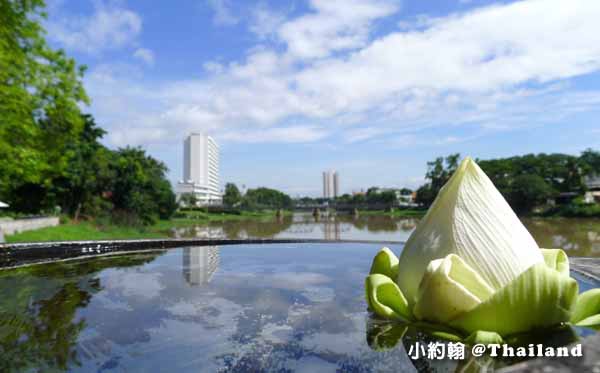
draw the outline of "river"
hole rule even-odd
[[[243,238],[306,238],[334,240],[338,239],[384,241],[406,241],[418,223],[419,218],[394,218],[387,216],[365,216],[355,217],[348,215],[329,216],[316,219],[310,214],[304,213],[296,213],[291,216],[287,216],[277,219],[259,221],[255,220],[212,222],[210,225],[173,229],[172,234],[176,237],[220,238],[238,239]],[[566,251],[569,256],[591,256],[600,257],[600,219],[589,219],[555,218],[550,219],[534,218],[523,218],[523,222],[540,246],[546,248],[561,248]]]

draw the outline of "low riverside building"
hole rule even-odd
[[[600,203],[600,174],[589,175],[584,177],[584,184],[588,190],[584,196],[584,201],[587,203]]]

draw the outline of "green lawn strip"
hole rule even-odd
[[[169,229],[174,228],[204,225],[208,223],[232,220],[269,220],[275,217],[275,211],[255,212],[243,212],[239,215],[209,213],[194,211],[193,214],[188,214],[184,217],[173,218],[168,220],[159,220],[155,224],[145,227],[131,227],[112,225],[98,225],[91,221],[83,221],[77,222],[67,221],[59,226],[43,228],[37,230],[27,231],[4,237],[7,243],[30,242],[60,241],[93,240],[135,239],[170,238]]]

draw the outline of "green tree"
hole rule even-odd
[[[110,167],[115,155],[98,141],[107,133],[97,126],[91,115],[84,115],[84,128],[77,140],[66,147],[74,155],[70,158],[67,170],[62,176],[53,181],[52,191],[63,211],[71,215],[77,220],[81,214],[91,216],[96,216],[110,212],[112,205],[108,199],[102,196],[112,189],[112,185],[114,178],[114,170]]]
[[[582,174],[586,176],[591,175],[600,175],[600,152],[590,149],[586,149],[581,155],[578,159],[578,164],[581,168]]]
[[[198,201],[197,200],[196,196],[192,193],[183,193],[180,198],[180,202],[185,206],[193,207],[196,206]]]
[[[435,199],[437,195],[437,192],[434,192],[430,184],[425,184],[417,189],[416,194],[415,202],[420,205],[424,206],[428,206],[432,204]]]
[[[429,181],[423,186],[417,190],[417,195],[416,199],[417,203],[427,206],[431,205],[442,187],[450,178],[457,168],[460,158],[460,153],[452,154],[446,157],[439,157],[432,161],[427,163],[427,172],[425,178]]]
[[[167,167],[161,162],[145,154],[145,151],[140,148],[127,147],[117,151],[114,163],[115,180],[111,194],[111,200],[114,206],[113,214],[119,223],[132,225],[139,224],[151,224],[158,218],[165,219],[170,217],[176,209],[176,201],[170,184],[166,178]]]
[[[45,17],[43,0],[0,0],[0,159],[11,162],[3,162],[0,177],[0,198],[11,202],[21,196],[14,206],[33,211],[52,207],[52,201],[48,192],[54,179],[63,175],[67,168],[72,154],[66,147],[82,132],[84,122],[80,114],[79,105],[88,101],[81,81],[85,68],[77,66],[74,60],[67,57],[63,51],[53,51],[46,43],[40,20]],[[25,193],[29,198],[28,202],[21,199]]]
[[[533,174],[524,174],[516,177],[512,183],[510,192],[508,196],[508,202],[517,212],[522,213],[530,212],[535,207],[546,202],[547,199],[553,196],[554,192],[552,188],[541,176]]]
[[[229,207],[233,207],[240,204],[242,200],[242,196],[237,186],[233,183],[227,183],[225,186],[225,192],[223,198],[223,204]]]
[[[291,197],[284,193],[270,188],[261,187],[254,189],[248,189],[243,199],[242,205],[247,208],[255,209],[266,208],[293,208],[293,203]]]

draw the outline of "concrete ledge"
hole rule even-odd
[[[248,244],[303,243],[367,243],[377,245],[385,244],[402,245],[403,241],[381,241],[347,240],[299,239],[149,239],[145,240],[117,240],[95,241],[74,241],[0,244],[0,269],[39,263],[44,263],[50,261],[92,256],[151,250],[158,250],[191,246],[214,246]]]
[[[0,231],[5,235],[11,235],[16,233],[48,227],[57,226],[60,222],[58,217],[39,217],[37,218],[6,220],[0,221]]]

